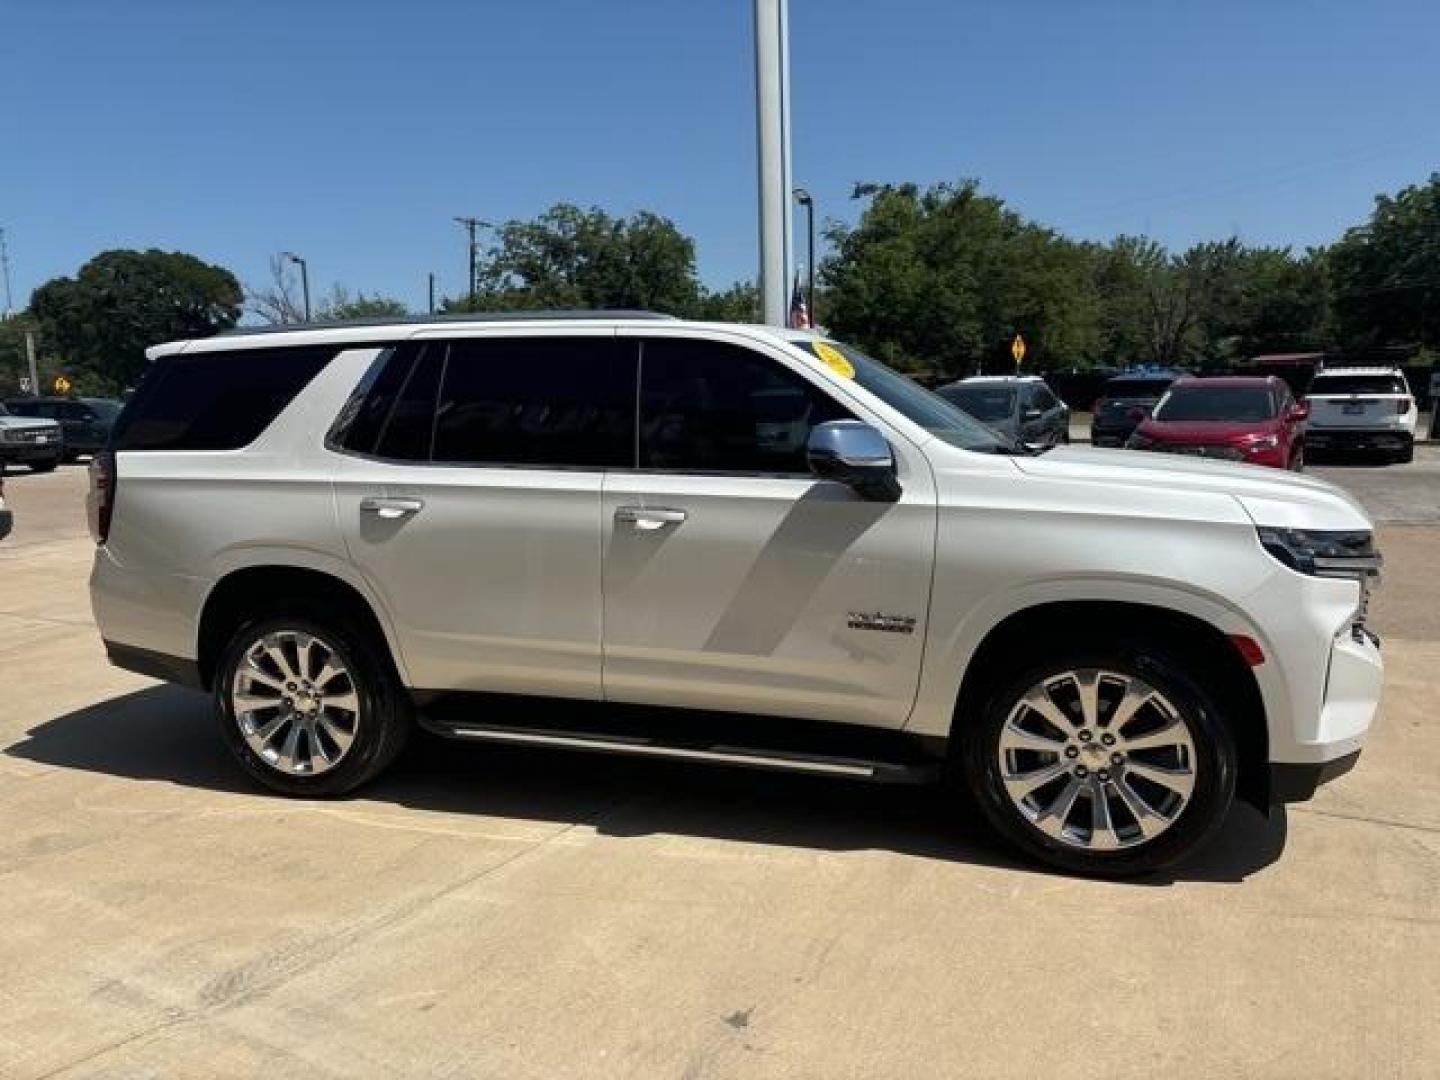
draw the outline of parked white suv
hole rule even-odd
[[[335,796],[370,780],[397,755],[413,722],[452,738],[695,759],[879,780],[922,780],[950,772],[972,788],[989,821],[1028,853],[1071,870],[1111,875],[1143,871],[1176,861],[1216,828],[1236,793],[1262,806],[1303,798],[1354,763],[1374,713],[1381,680],[1379,645],[1365,628],[1367,586],[1380,565],[1363,510],[1323,481],[1226,463],[1078,448],[1031,454],[855,349],[802,331],[594,314],[273,331],[162,345],[93,470],[94,613],[113,662],[211,691],[224,737],[254,778],[288,795]]]
[[[1419,409],[1403,372],[1396,367],[1341,367],[1317,370],[1306,395],[1309,411],[1306,427],[1306,448],[1311,454],[1336,449],[1377,450],[1402,463],[1413,461],[1413,449]]]

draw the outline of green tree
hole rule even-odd
[[[1440,173],[1434,173],[1425,184],[1409,186],[1392,196],[1378,195],[1368,223],[1348,230],[1328,253],[1333,282],[1335,311],[1340,337],[1349,345],[1413,344],[1432,349],[1440,345]]]
[[[694,243],[667,219],[647,211],[617,218],[596,207],[586,210],[562,202],[530,221],[509,221],[498,228],[496,241],[483,255],[478,269],[475,301],[463,296],[445,302],[448,311],[554,308],[569,309],[619,308],[652,310],[687,316],[696,313],[703,293],[696,273]]]
[[[705,291],[700,299],[695,313],[697,318],[711,321],[749,323],[759,322],[761,318],[761,304],[758,286],[753,282],[737,282],[726,289],[718,291]]]
[[[336,321],[367,319],[403,318],[410,314],[409,309],[405,303],[397,299],[380,295],[368,295],[363,292],[351,293],[344,286],[336,285],[331,294],[321,305],[316,314],[319,320]]]
[[[144,350],[150,345],[178,338],[205,337],[236,324],[244,297],[239,283],[229,271],[187,254],[152,250],[114,250],[101,253],[85,264],[74,278],[55,278],[36,289],[29,308],[37,323],[46,352],[93,389],[116,393],[136,383],[145,366]]]
[[[826,235],[836,252],[821,271],[827,284],[824,320],[838,336],[852,340],[899,368],[956,374],[987,366],[1003,370],[1009,364],[1008,345],[1016,331],[1024,334],[1030,345],[1026,368],[1085,363],[1099,344],[1099,307],[1089,250],[1019,216],[996,197],[982,194],[974,181],[921,188],[913,184],[857,185],[853,197],[869,201],[856,226],[832,225]]]

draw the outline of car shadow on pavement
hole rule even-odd
[[[435,812],[486,815],[587,825],[610,838],[670,834],[822,850],[887,850],[920,857],[1043,873],[1048,871],[1016,857],[984,824],[964,793],[949,787],[884,786],[817,777],[548,750],[464,744],[419,733],[402,759],[355,798]],[[207,696],[163,684],[122,696],[43,722],[4,753],[32,762],[143,781],[155,781],[228,794],[268,797],[233,761],[215,729]],[[1239,882],[1270,865],[1283,852],[1288,824],[1282,808],[1267,816],[1238,803],[1215,836],[1187,863],[1134,883],[1153,886],[1182,881]]]

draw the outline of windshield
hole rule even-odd
[[[943,398],[852,347],[838,342],[817,342],[811,338],[794,342],[824,362],[829,363],[816,344],[839,352],[854,369],[852,378],[858,384],[931,434],[961,449],[989,453],[1010,453],[1016,451],[1013,444]]]
[[[938,394],[976,418],[986,422],[1008,420],[1013,416],[1016,398],[1015,390],[1004,388],[962,387],[943,388],[936,390]]]
[[[1276,415],[1273,395],[1266,387],[1184,387],[1171,390],[1162,398],[1153,413],[1153,419],[1161,421],[1188,421],[1245,422],[1271,419]]]
[[[1400,376],[1380,374],[1382,375],[1333,375],[1317,376],[1312,383],[1308,394],[1315,395],[1344,395],[1361,394],[1402,395],[1408,393]]]
[[[120,402],[109,399],[86,399],[85,403],[101,418],[107,420],[113,420],[120,412],[123,406]]]
[[[1160,397],[1167,389],[1173,380],[1165,378],[1159,379],[1141,379],[1128,378],[1124,379],[1112,380],[1105,385],[1103,396],[1114,399],[1154,399]]]

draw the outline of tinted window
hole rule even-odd
[[[1256,421],[1274,418],[1275,404],[1271,392],[1265,387],[1182,387],[1171,390],[1160,402],[1153,413],[1154,419],[1166,421]]]
[[[374,452],[381,430],[388,419],[396,398],[405,383],[420,347],[413,344],[406,344],[381,352],[357,385],[336,421],[331,433],[331,439],[336,446],[366,454]]]
[[[277,348],[184,354],[162,358],[152,365],[114,427],[113,441],[117,450],[235,450],[254,441],[339,350],[331,346]]]
[[[451,343],[435,426],[434,460],[444,462],[570,467],[629,467],[634,463],[634,361],[621,359],[621,347],[613,337],[588,337],[492,338],[459,340]]]
[[[34,417],[39,416],[38,403],[34,402],[20,401],[13,401],[9,403],[9,409],[12,414],[17,416]]]
[[[806,447],[811,427],[822,422],[847,418],[851,415],[814,385],[770,359],[742,348],[717,342],[655,338],[641,342],[640,448],[642,468],[727,472],[808,473]]]
[[[433,440],[436,403],[447,352],[446,344],[439,342],[430,342],[423,345],[412,364],[405,365],[405,378],[381,427],[375,452],[379,456],[394,459],[424,461],[430,460]]]
[[[948,400],[978,419],[989,422],[1010,419],[1015,409],[1015,391],[1005,388],[953,387],[942,389],[939,393]]]
[[[1407,393],[1403,379],[1396,375],[1336,375],[1316,376],[1308,393],[1315,395],[1342,395],[1359,394],[1402,395]]]

